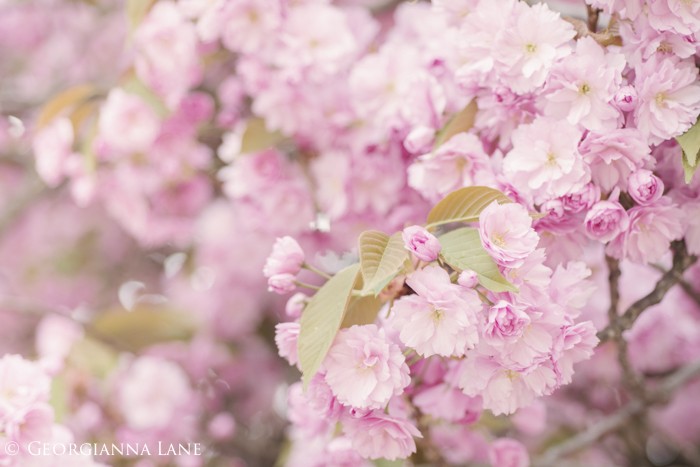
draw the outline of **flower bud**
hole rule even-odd
[[[285,311],[288,316],[295,319],[301,317],[304,308],[309,299],[307,295],[301,292],[298,292],[291,297],[286,304]]]
[[[295,281],[296,277],[292,274],[286,273],[274,275],[268,279],[268,291],[277,293],[278,294],[285,294],[295,290],[296,286]]]
[[[428,262],[437,259],[438,255],[441,250],[441,246],[436,237],[427,231],[423,226],[409,226],[403,231],[402,236],[405,243],[405,248],[413,253],[419,260]]]
[[[622,86],[616,93],[614,99],[615,104],[617,105],[619,109],[626,112],[634,110],[636,108],[638,101],[638,95],[636,89],[632,86],[626,85],[628,86]]]
[[[267,260],[263,270],[265,277],[271,278],[272,276],[280,274],[288,274],[295,275],[300,271],[301,267],[305,260],[305,256],[303,251],[297,242],[291,237],[287,236],[282,238],[278,238],[273,246],[273,250]]]
[[[478,276],[476,272],[470,270],[466,270],[459,274],[458,280],[458,284],[464,287],[468,288],[472,288],[478,286]]]
[[[640,169],[630,175],[628,183],[628,192],[635,202],[641,205],[648,205],[659,199],[663,195],[664,187],[663,181],[649,170]]]
[[[584,222],[586,235],[590,238],[604,243],[608,242],[616,237],[622,232],[626,231],[629,226],[629,217],[626,211],[617,200],[619,194],[619,190],[615,189],[612,196],[607,200],[597,202],[587,214]]]

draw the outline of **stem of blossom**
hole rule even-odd
[[[312,290],[316,290],[316,291],[320,290],[320,287],[304,283],[297,281],[294,282],[297,286],[307,288]]]
[[[493,306],[495,304],[487,298],[482,292],[475,288],[476,291],[483,300],[489,304],[489,306]]]
[[[326,279],[330,280],[333,277],[307,263],[302,263],[302,268],[309,270],[317,274]]]
[[[413,365],[423,358],[421,355],[415,355],[408,363],[407,361],[407,366],[411,367]]]

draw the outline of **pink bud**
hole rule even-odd
[[[236,422],[231,414],[224,412],[219,413],[209,422],[208,429],[209,434],[215,439],[220,441],[232,437],[236,429]]]
[[[292,274],[286,273],[274,275],[268,279],[268,291],[274,292],[278,294],[285,294],[291,292],[296,289],[295,281],[296,277]]]
[[[413,253],[419,260],[428,262],[437,259],[438,255],[441,250],[441,246],[436,237],[427,231],[423,226],[409,226],[403,231],[402,236],[405,243],[405,248]]]
[[[628,86],[622,86],[617,92],[614,98],[614,101],[620,110],[625,111],[625,112],[634,110],[636,108],[638,101],[638,95],[636,89],[632,86],[626,85]]]
[[[458,280],[458,284],[464,287],[468,288],[472,288],[478,285],[478,276],[476,272],[470,270],[466,270],[459,274]]]
[[[663,195],[664,187],[663,181],[649,170],[640,169],[630,175],[628,182],[628,191],[634,201],[640,205],[648,205],[659,199]]]
[[[435,131],[433,128],[425,126],[420,126],[413,129],[408,135],[404,141],[404,146],[406,150],[413,154],[420,154],[429,151],[433,141],[435,138]]]
[[[264,275],[269,278],[275,275],[282,274],[290,274],[295,275],[300,271],[301,267],[305,260],[305,256],[303,251],[297,242],[291,237],[287,236],[282,238],[278,238],[273,246],[273,250],[267,260],[263,270]]]
[[[307,295],[301,292],[298,292],[291,297],[286,304],[285,311],[287,315],[295,319],[301,317],[304,308],[309,299]]]

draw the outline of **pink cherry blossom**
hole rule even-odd
[[[409,371],[399,347],[386,339],[384,329],[379,329],[374,325],[366,325],[340,330],[322,364],[327,370],[326,379],[334,394],[342,404],[364,409],[365,408],[376,409],[383,408],[392,396],[401,394],[410,381]]]
[[[636,89],[632,86],[626,85],[621,87],[617,90],[614,98],[614,102],[621,111],[626,112],[633,111],[636,107],[638,103],[638,95]]]
[[[278,294],[283,295],[291,292],[296,289],[296,276],[288,273],[282,273],[273,275],[268,278],[268,291],[273,291]]]
[[[697,83],[698,71],[692,60],[682,60],[675,56],[668,56],[657,52],[646,61],[635,68],[636,79],[635,84],[639,97],[639,104],[633,114],[635,124],[645,138],[652,144],[658,144],[665,140],[683,133],[695,122],[700,111],[700,84]]]
[[[530,467],[530,461],[526,447],[519,442],[510,438],[499,438],[491,444],[489,451],[489,459],[492,466],[505,467]]]
[[[160,122],[155,112],[138,95],[130,94],[119,88],[111,90],[101,110],[99,124],[100,135],[108,146],[120,154],[130,154],[145,151],[154,143],[160,130]]]
[[[484,333],[485,337],[490,344],[497,344],[511,342],[521,337],[525,329],[530,323],[530,318],[523,308],[515,304],[512,304],[504,300],[502,300],[490,307],[487,321],[485,325]]]
[[[465,289],[451,283],[448,273],[438,266],[429,266],[412,274],[405,282],[418,294],[403,297],[395,302],[392,310],[395,315],[393,322],[393,328],[400,332],[400,339],[405,345],[414,349],[419,354],[427,357],[436,354],[447,357],[463,355],[466,349],[474,346],[478,341],[476,313],[481,309],[481,303],[475,291]]]
[[[406,458],[412,453],[416,451],[414,437],[422,438],[421,432],[407,420],[386,415],[379,411],[375,411],[363,417],[347,417],[343,419],[343,430],[352,441],[352,446],[361,456],[371,459],[385,458],[392,461],[398,458]]]
[[[556,118],[566,118],[570,124],[579,124],[587,130],[598,130],[604,128],[616,129],[621,122],[621,113],[611,104],[621,83],[621,74],[625,66],[625,58],[622,54],[609,53],[590,36],[577,40],[575,52],[553,68],[546,88],[549,92],[545,95],[544,114]]]
[[[647,205],[657,201],[663,195],[664,189],[663,181],[649,170],[641,169],[629,175],[629,194],[639,205]]]
[[[279,355],[287,360],[290,365],[296,365],[298,362],[297,346],[300,327],[299,323],[291,322],[289,323],[280,323],[275,326],[275,342],[278,348]]]
[[[460,273],[458,277],[458,284],[463,287],[470,288],[475,288],[478,284],[478,275],[475,271],[465,270]]]
[[[612,196],[607,200],[598,202],[586,213],[585,222],[586,235],[590,238],[601,242],[606,243],[612,240],[620,234],[628,229],[630,222],[629,215],[617,200],[617,196]]]
[[[49,186],[54,187],[58,185],[67,175],[66,165],[68,161],[72,156],[73,152],[72,148],[74,140],[74,134],[71,122],[66,118],[58,118],[51,122],[45,127],[38,131],[34,137],[32,144],[36,160],[36,168],[37,172],[43,181]]]
[[[532,226],[532,219],[525,208],[520,205],[508,203],[501,205],[495,200],[479,214],[479,232],[482,245],[498,264],[507,267],[518,267],[523,264],[525,258],[535,250],[539,239]]]
[[[504,173],[515,187],[532,195],[536,203],[540,203],[547,199],[564,196],[579,190],[591,179],[588,170],[577,150],[582,134],[576,127],[564,122],[538,116],[533,123],[519,126],[512,136],[513,148],[506,156],[503,162]]]

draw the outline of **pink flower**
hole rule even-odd
[[[649,16],[645,14],[637,17],[633,23],[620,22],[620,34],[623,44],[622,51],[627,57],[629,66],[634,68],[658,52],[673,54],[681,58],[687,58],[695,54],[698,44],[696,38],[692,35],[681,35],[671,31],[659,31],[650,25]]]
[[[372,460],[382,458],[393,461],[399,458],[407,458],[411,453],[416,452],[416,446],[413,437],[423,438],[418,429],[407,420],[387,415],[379,411],[375,411],[365,416],[357,418],[349,416],[343,419],[343,432],[352,439],[352,446],[361,456]]]
[[[641,169],[629,175],[629,193],[636,202],[641,205],[648,205],[658,200],[663,195],[664,189],[663,181],[649,170]]]
[[[294,319],[300,318],[302,314],[304,308],[308,302],[309,298],[307,295],[301,292],[298,292],[291,297],[287,302],[285,307],[285,311],[288,316]]]
[[[305,260],[305,256],[303,251],[295,239],[289,236],[286,236],[281,238],[277,238],[271,254],[267,259],[262,273],[268,278],[278,274],[289,274],[296,275],[301,269],[301,267]]]
[[[626,190],[627,180],[630,174],[643,166],[644,162],[650,158],[650,149],[640,132],[634,129],[618,129],[597,133],[590,132],[579,146],[579,151],[589,165],[593,182],[601,187],[604,192],[609,192],[616,186]]]
[[[405,248],[413,253],[419,260],[427,262],[434,261],[438,256],[441,249],[441,245],[435,236],[431,234],[428,230],[421,226],[416,225],[405,228],[402,234],[402,237],[405,243]]]
[[[595,203],[599,201],[601,196],[600,188],[596,185],[589,183],[580,190],[574,193],[564,196],[562,200],[565,210],[575,213],[579,213],[592,207]]]
[[[482,211],[479,217],[479,232],[482,246],[492,257],[497,264],[507,267],[516,268],[522,265],[526,257],[536,249],[539,239],[537,234],[532,227],[532,219],[525,208],[518,204],[510,203],[499,205],[497,201],[494,201]]]
[[[586,321],[573,325],[564,327],[560,335],[555,342],[553,352],[553,359],[555,362],[555,370],[560,379],[562,384],[570,384],[574,372],[573,367],[574,363],[589,359],[594,354],[594,348],[598,345],[599,341],[596,335],[596,330],[591,321]]]
[[[646,264],[658,261],[669,248],[670,242],[681,238],[683,234],[681,220],[683,216],[682,211],[667,197],[662,196],[658,201],[645,206],[636,206],[629,211],[629,227],[610,243],[606,249],[606,254],[619,259],[626,258],[634,262]]]
[[[119,88],[114,88],[110,92],[100,112],[99,125],[100,135],[109,146],[121,154],[132,154],[148,150],[156,139],[160,130],[160,122],[158,117],[148,104],[136,95],[130,94]]]
[[[463,287],[470,288],[475,288],[478,284],[478,275],[476,272],[469,270],[465,270],[460,273],[458,277],[458,284]]]
[[[632,86],[626,85],[619,88],[616,93],[614,99],[615,104],[617,105],[619,109],[625,112],[631,111],[635,109],[637,105],[638,101],[638,95],[636,89]]]
[[[0,359],[0,415],[4,415],[15,410],[23,408],[38,402],[48,402],[50,393],[51,380],[38,363],[29,361],[18,355],[7,354]]]
[[[70,120],[66,118],[57,118],[36,133],[32,142],[32,146],[36,163],[36,169],[38,174],[45,183],[51,187],[55,187],[63,181],[67,174],[66,166],[73,153],[72,147],[74,139],[73,128]]]
[[[276,274],[268,278],[268,291],[277,293],[281,295],[289,293],[296,289],[296,276],[288,273],[281,274]]]
[[[586,234],[591,239],[606,243],[613,239],[622,232],[626,231],[629,225],[629,217],[626,211],[617,200],[619,195],[619,191],[606,200],[597,202],[586,215],[584,222]]]
[[[484,330],[484,335],[487,341],[492,344],[497,344],[515,341],[522,336],[525,329],[530,323],[530,318],[523,307],[507,302],[509,301],[501,300],[489,309],[488,318]]]
[[[545,115],[557,118],[566,118],[570,124],[579,124],[590,131],[605,128],[615,129],[622,120],[619,110],[611,104],[621,83],[621,74],[626,64],[624,56],[618,53],[609,53],[591,37],[583,37],[576,42],[576,51],[553,68],[547,87],[546,102],[544,108]]]
[[[197,50],[197,37],[194,25],[185,18],[173,1],[160,1],[154,5],[144,20],[134,32],[135,68],[139,79],[164,98],[168,107],[175,109],[190,87],[200,81],[202,72]]]
[[[511,438],[499,438],[491,444],[489,451],[489,461],[493,467],[530,467],[530,461],[527,450],[523,444]]]
[[[503,83],[510,87],[517,95],[534,91],[544,84],[550,70],[556,61],[572,53],[568,43],[576,34],[572,25],[562,19],[559,13],[551,11],[546,4],[540,3],[531,7],[521,2],[516,2],[511,11],[506,25],[497,35],[493,48],[493,52],[498,64],[497,70]]]
[[[408,169],[408,184],[423,195],[426,199],[437,201],[458,188],[476,185],[479,174],[490,170],[490,162],[481,142],[475,135],[468,133],[459,133],[438,148],[437,151],[420,156]]]
[[[333,393],[327,381],[325,372],[319,371],[310,381],[306,392],[309,406],[313,408],[321,417],[332,422],[337,421],[343,413],[347,410],[345,406],[340,403]]]
[[[225,47],[235,52],[252,53],[261,52],[272,43],[272,39],[281,23],[282,17],[280,1],[276,0],[241,0],[221,2],[206,12],[197,24],[197,32],[204,41],[212,41],[220,34]]]
[[[578,153],[578,146],[582,135],[580,130],[564,121],[560,121],[544,117],[537,117],[533,123],[521,125],[512,133],[513,148],[503,160],[503,172],[515,187],[532,195],[536,203],[540,204],[548,199],[564,196],[581,189],[590,179],[587,167]]]
[[[697,81],[698,77],[698,70],[692,59],[681,60],[677,56],[656,53],[647,61],[635,67],[636,78],[635,83],[640,102],[633,114],[635,124],[645,138],[652,144],[657,144],[687,131],[696,120],[700,110],[700,85]]]
[[[14,413],[12,417],[7,421],[4,428],[7,435],[10,439],[18,443],[23,447],[34,441],[49,441],[51,437],[51,430],[54,420],[54,410],[48,403],[40,402],[26,407]]]
[[[412,348],[419,354],[427,357],[436,354],[447,357],[463,355],[466,349],[474,346],[478,341],[476,313],[481,309],[481,303],[475,291],[466,289],[451,283],[448,272],[438,266],[428,266],[423,269],[415,272],[405,281],[417,294],[402,297],[394,303],[392,310],[395,314],[393,328],[400,332],[399,338],[405,345]]]
[[[671,30],[681,35],[689,35],[700,31],[700,6],[697,2],[684,0],[652,0],[648,2],[648,12],[649,22],[651,26],[660,31]]]
[[[295,322],[290,322],[286,323],[278,323],[275,327],[275,342],[278,348],[279,355],[287,360],[290,365],[297,365],[298,361],[297,345],[300,328],[300,324]]]
[[[334,394],[342,404],[360,408],[378,409],[383,407],[393,395],[399,395],[410,382],[409,370],[399,347],[386,339],[384,330],[374,325],[356,326],[340,330],[322,364],[327,370],[326,379]]]

